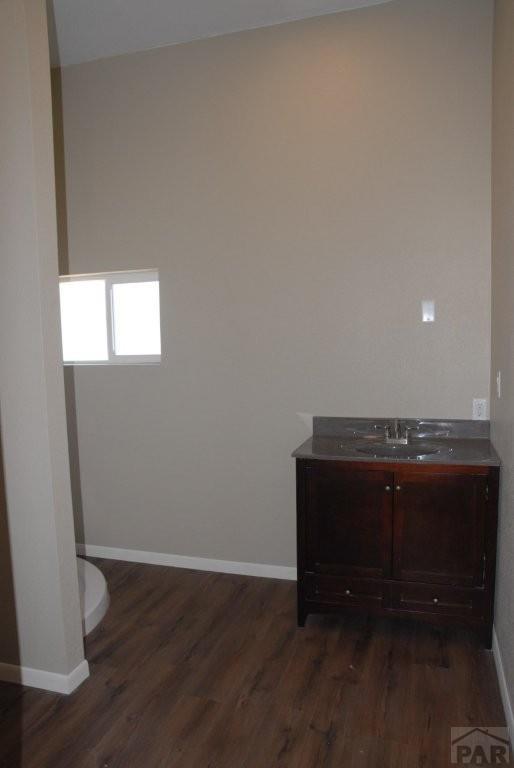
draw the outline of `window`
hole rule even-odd
[[[159,285],[159,276],[156,270],[62,276],[60,280],[60,293],[63,359],[65,364],[135,364],[160,362],[161,356]]]

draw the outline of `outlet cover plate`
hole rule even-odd
[[[487,420],[488,416],[488,402],[486,398],[474,398],[473,403],[472,416],[473,420]]]

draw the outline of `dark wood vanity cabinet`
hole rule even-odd
[[[415,617],[432,623],[469,625],[480,631],[487,647],[491,646],[497,525],[498,467],[369,463],[306,460],[298,459],[297,463],[298,621],[301,626],[310,612],[361,611],[393,616]]]

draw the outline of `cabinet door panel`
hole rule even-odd
[[[483,560],[485,545],[485,480],[480,477],[460,475],[404,474],[398,473],[395,477],[396,482],[394,516],[394,578],[407,581],[473,586],[480,586],[483,582]]]
[[[314,572],[374,577],[389,576],[391,571],[392,539],[392,500],[393,474],[388,472],[345,469],[327,462],[323,465],[312,467],[307,474],[306,502],[307,552],[307,569]]]

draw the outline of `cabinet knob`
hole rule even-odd
[[[346,591],[345,589],[345,594],[346,596],[350,596],[351,594],[351,590],[347,589]]]
[[[433,599],[433,603],[436,604],[439,602],[439,598],[435,597]]]
[[[396,485],[396,491],[401,491],[401,485]]]
[[[390,492],[391,490],[391,486],[386,484],[385,489],[386,492]]]

